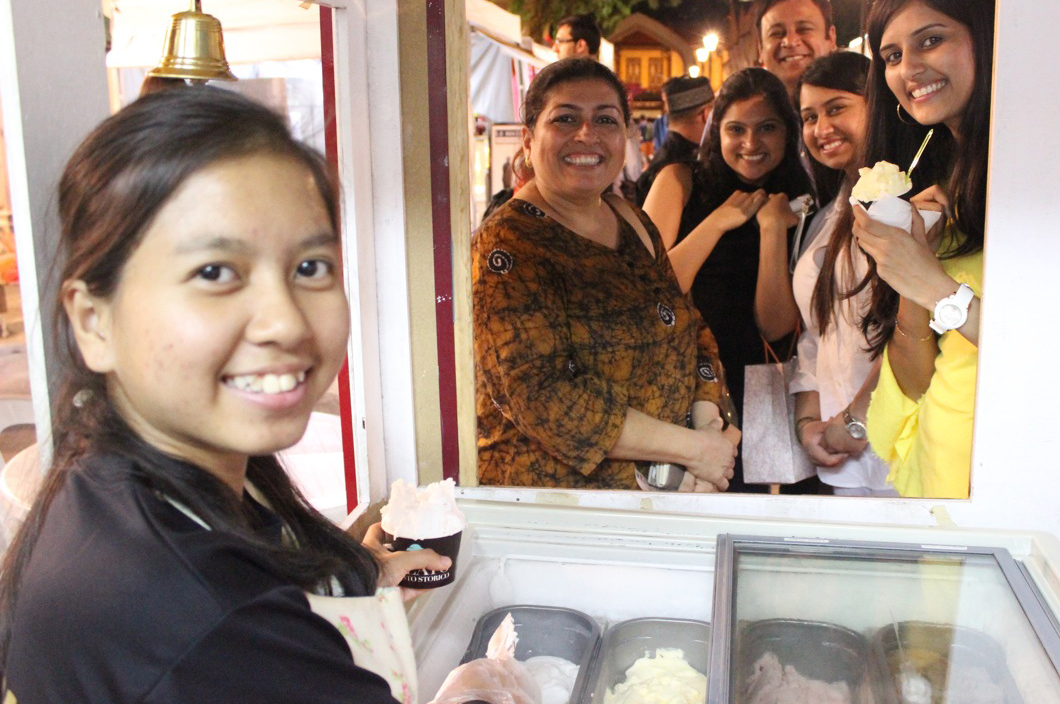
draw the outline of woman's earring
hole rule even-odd
[[[72,401],[72,405],[77,408],[82,408],[91,400],[92,392],[89,388],[82,388],[74,394]]]
[[[918,125],[920,124],[913,119],[910,114],[910,120],[903,119],[903,109],[900,103],[896,103],[896,110],[899,121],[905,124],[911,126]]]
[[[528,170],[532,171],[533,169],[529,153],[526,153],[524,159],[525,165]]]

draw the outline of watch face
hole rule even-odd
[[[940,308],[938,321],[947,327],[952,329],[959,326],[964,312],[958,305],[952,304],[946,304]]]
[[[863,440],[866,436],[866,428],[862,423],[856,422],[851,422],[846,425],[847,433],[855,440]]]

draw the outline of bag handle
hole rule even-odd
[[[779,364],[781,363],[778,356],[768,341],[762,336],[762,340],[764,351],[764,355],[768,361],[768,359],[772,358],[773,362]]]
[[[635,231],[652,256],[656,256],[655,248],[649,235],[643,223],[633,210],[632,206],[623,198],[611,192],[607,192],[602,195],[604,199],[616,213],[620,217],[628,223]]]
[[[793,335],[789,358],[795,355],[797,348],[798,340],[801,335],[802,329],[802,321],[801,317],[797,322],[792,334]],[[760,335],[763,345],[764,351],[764,355],[766,359],[772,358],[775,363],[781,363],[779,357],[768,341],[764,337]]]
[[[813,197],[807,194],[797,199],[802,201],[802,205],[798,214],[799,220],[789,260],[789,274],[793,274],[801,254],[803,237],[808,216],[814,203]]]

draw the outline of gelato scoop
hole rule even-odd
[[[466,527],[466,519],[456,504],[454,491],[455,483],[451,478],[420,488],[399,479],[393,483],[388,504],[381,509],[382,527],[385,532],[393,536],[414,539],[437,538],[458,533]]]
[[[871,169],[863,167],[859,170],[860,178],[851,190],[850,203],[855,206],[858,202],[870,203],[867,212],[875,220],[911,232],[913,204],[899,197],[912,189],[912,183],[908,175],[891,162],[879,161]],[[942,213],[932,210],[918,210],[925,223],[925,230],[930,230],[941,217]]]
[[[526,660],[525,664],[541,690],[542,704],[568,704],[580,669],[578,665],[563,658],[545,655],[532,657]]]
[[[852,704],[853,698],[846,682],[827,683],[802,676],[790,665],[782,666],[775,654],[767,652],[754,664],[752,675],[746,681],[747,690],[744,700],[750,704]]]
[[[625,680],[607,691],[603,704],[699,704],[706,700],[707,678],[688,664],[681,649],[675,648],[659,648],[654,657],[646,656],[637,660],[626,671]]]
[[[878,161],[871,169],[866,167],[859,169],[859,178],[851,192],[852,197],[863,202],[871,202],[879,200],[886,196],[900,196],[912,190],[912,183],[909,177],[894,164],[886,161]]]

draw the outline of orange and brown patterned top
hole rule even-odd
[[[694,400],[709,400],[726,409],[729,403],[715,340],[688,296],[682,294],[655,226],[638,210],[656,251],[653,258],[632,227],[621,218],[620,242],[616,251],[577,235],[525,200],[513,199],[495,212],[476,234],[472,247],[472,266],[478,432],[478,471],[481,484],[549,487],[637,489],[633,462],[606,460],[605,456],[618,440],[628,406],[671,423],[685,425]]]

